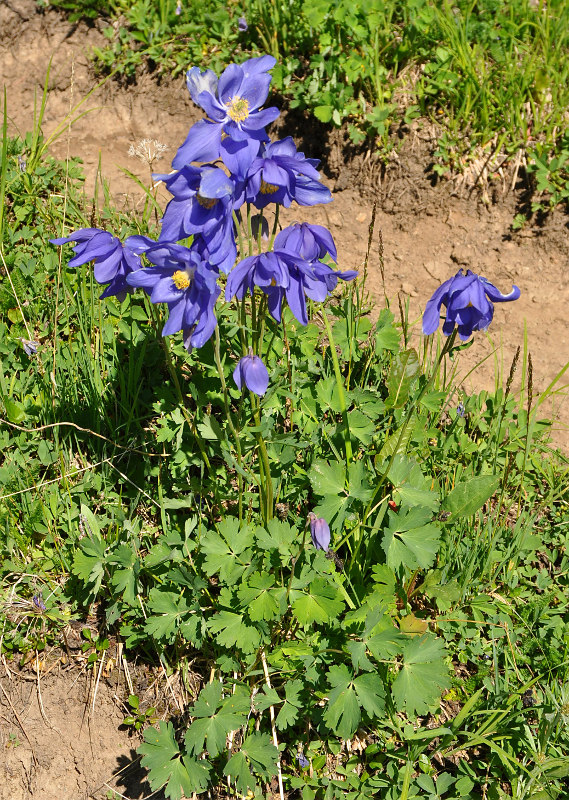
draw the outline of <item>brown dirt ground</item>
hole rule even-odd
[[[340,268],[359,268],[364,260],[374,197],[378,201],[376,234],[369,265],[368,287],[374,303],[382,307],[384,292],[379,266],[377,231],[382,233],[385,265],[385,291],[397,311],[397,294],[409,302],[411,320],[418,320],[424,304],[436,287],[462,266],[481,272],[505,291],[515,282],[523,292],[519,302],[497,306],[491,337],[478,336],[461,363],[460,374],[465,375],[476,362],[491,356],[464,382],[466,392],[493,388],[497,369],[506,376],[517,346],[522,342],[525,328],[534,366],[534,391],[543,391],[569,360],[569,323],[567,315],[569,296],[569,235],[566,215],[552,214],[543,225],[512,234],[510,225],[524,188],[519,181],[514,192],[507,191],[511,178],[497,173],[489,185],[489,204],[481,203],[479,194],[447,181],[433,186],[426,170],[430,158],[432,134],[425,122],[406,134],[386,168],[363,153],[346,160],[347,149],[340,136],[330,136],[321,126],[307,119],[294,128],[292,116],[279,127],[279,133],[293,133],[308,156],[325,158],[326,179],[334,192],[334,203],[322,207],[289,210],[282,221],[305,220],[329,226],[337,243]],[[117,729],[125,713],[121,705],[127,692],[104,680],[100,683],[93,712],[91,677],[83,670],[68,671],[60,664],[38,680],[6,671],[0,679],[0,800],[104,798],[111,785],[128,798],[150,797],[150,789],[134,765],[113,784],[112,775],[134,761],[138,740]],[[110,80],[92,94],[84,106],[93,110],[64,132],[50,150],[56,157],[79,156],[84,161],[87,197],[92,197],[99,159],[115,199],[131,209],[141,208],[143,193],[120,169],[127,168],[147,182],[149,169],[128,155],[129,146],[145,138],[161,140],[170,150],[154,166],[155,171],[169,171],[173,154],[201,112],[193,107],[182,80],[157,82],[149,75],[141,75],[136,85],[124,89]],[[34,101],[39,105],[49,61],[52,57],[44,132],[49,135],[95,84],[88,57],[89,47],[102,42],[101,26],[71,25],[54,11],[38,13],[34,0],[4,0],[0,5],[0,87],[6,86],[10,133],[24,134],[33,127]],[[546,413],[557,415],[555,443],[569,450],[569,403],[564,392]]]

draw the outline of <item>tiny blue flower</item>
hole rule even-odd
[[[33,604],[38,611],[42,612],[46,611],[46,606],[41,596],[42,595],[37,594],[33,596],[32,600]]]
[[[465,408],[464,403],[460,402],[456,408],[456,412],[457,416],[461,417],[465,417]]]
[[[310,512],[308,516],[310,527],[311,537],[313,545],[316,549],[320,549],[328,553],[331,539],[330,529],[325,519],[321,518],[317,518],[313,512]]]
[[[25,353],[29,356],[37,354],[37,349],[40,343],[34,340],[29,340],[20,337]]]
[[[299,765],[302,769],[308,768],[310,763],[309,761],[304,755],[301,751],[296,754],[296,759]]]
[[[246,32],[248,29],[248,25],[246,20],[243,16],[238,19],[238,29],[243,32]]]
[[[510,293],[504,295],[487,279],[468,270],[464,275],[461,268],[453,278],[449,279],[438,288],[427,303],[423,317],[423,334],[429,335],[435,332],[439,326],[441,305],[445,306],[447,310],[442,330],[444,335],[449,336],[457,324],[460,340],[467,340],[474,331],[487,329],[493,318],[494,309],[493,302],[506,302],[518,299],[520,295],[520,289],[514,285]]]
[[[269,380],[268,372],[261,358],[255,355],[251,354],[241,358],[233,373],[233,378],[239,390],[242,390],[243,384],[251,391],[260,396],[264,395],[267,391]]]

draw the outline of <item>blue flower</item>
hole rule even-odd
[[[95,279],[99,284],[110,284],[100,296],[101,299],[115,295],[122,300],[131,289],[126,280],[127,275],[141,267],[140,254],[156,243],[142,236],[134,236],[128,237],[123,244],[118,238],[107,232],[96,228],[86,228],[78,230],[66,237],[49,240],[52,244],[60,245],[72,242],[77,242],[73,248],[75,256],[68,263],[68,267],[76,267],[94,260],[94,273]]]
[[[201,71],[197,66],[187,71],[187,86],[193,101],[205,111],[209,119],[200,121],[191,128],[185,141],[179,149],[173,161],[173,167],[177,168],[194,161],[214,161],[220,157],[233,174],[243,176],[259,151],[260,142],[268,140],[264,127],[276,119],[280,111],[275,107],[259,110],[267,98],[271,77],[267,72],[274,67],[276,60],[267,55],[245,61],[242,65],[230,64],[218,79],[212,70]]]
[[[329,190],[322,184],[317,170],[318,160],[306,158],[303,153],[298,152],[291,136],[282,140],[267,144],[262,149],[261,153],[253,161],[247,173],[246,200],[252,203],[258,208],[263,208],[273,202],[289,207],[294,200],[300,205],[308,206],[330,202],[332,198]]]
[[[229,274],[226,289],[226,300],[234,296],[241,300],[249,290],[252,294],[256,285],[267,295],[269,312],[278,323],[281,318],[281,310],[282,302],[285,297],[293,314],[301,324],[306,325],[308,321],[306,306],[306,296],[317,302],[323,301],[336,286],[338,279],[351,280],[358,274],[354,271],[338,272],[320,261],[310,262],[305,261],[296,254],[284,249],[277,249],[281,243],[279,234],[275,240],[275,251],[260,254],[246,258],[237,264]]]
[[[162,331],[163,336],[182,331],[186,348],[201,347],[211,336],[217,323],[213,310],[216,301],[220,293],[216,275],[196,250],[172,243],[158,243],[146,252],[146,258],[157,266],[140,269],[127,275],[129,285],[144,288],[150,295],[151,303],[168,303],[169,317]]]
[[[313,512],[310,512],[308,516],[312,543],[315,548],[328,552],[330,544],[331,536],[330,530],[328,524],[324,518],[317,518]]]
[[[20,341],[22,342],[23,348],[25,352],[28,356],[35,355],[39,346],[40,342],[33,340],[28,340],[24,338],[20,337]]]
[[[296,754],[296,759],[299,765],[302,769],[308,768],[310,763],[309,761],[304,755],[301,751]]]
[[[172,175],[159,175],[153,176],[163,181],[173,197],[165,209],[159,241],[174,242],[195,234],[199,234],[207,251],[207,257],[211,264],[218,266],[227,273],[234,263],[237,255],[232,214],[234,207],[239,207],[242,203],[242,190],[218,167],[211,166],[195,167],[189,165]]]
[[[238,20],[238,29],[243,32],[246,32],[248,29],[248,25],[246,20],[245,17],[240,17]]]
[[[233,378],[239,390],[242,390],[243,384],[251,391],[260,396],[264,395],[267,391],[269,380],[268,372],[261,358],[255,355],[251,354],[241,358],[233,373]]]
[[[335,262],[337,258],[337,251],[331,234],[325,227],[307,223],[294,223],[281,231],[278,235],[279,248],[297,254],[303,259],[309,262],[320,260],[329,255]]]
[[[494,310],[493,302],[504,302],[516,300],[520,295],[520,289],[514,285],[510,294],[504,295],[491,283],[485,278],[467,270],[465,275],[461,268],[453,278],[449,279],[438,288],[427,303],[423,317],[423,333],[428,336],[436,331],[439,325],[441,304],[447,308],[446,317],[443,326],[443,334],[449,336],[457,324],[460,340],[467,340],[475,330],[486,330],[492,321]]]

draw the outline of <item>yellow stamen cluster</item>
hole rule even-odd
[[[173,282],[177,289],[182,290],[189,288],[191,281],[186,271],[178,270],[173,273],[172,278]]]
[[[249,104],[247,100],[241,97],[230,98],[228,105],[227,113],[232,120],[236,122],[243,122],[249,117]]]
[[[201,196],[198,192],[197,197],[198,202],[203,208],[209,209],[213,208],[218,201],[216,198],[209,198]]]
[[[271,184],[267,182],[263,179],[261,179],[260,192],[263,194],[271,194],[277,191],[279,188],[277,185]]]

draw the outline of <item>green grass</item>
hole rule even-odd
[[[73,15],[109,15],[108,46],[94,51],[95,61],[103,72],[117,71],[130,79],[143,64],[160,73],[176,75],[197,64],[219,70],[230,61],[269,51],[279,62],[272,85],[292,108],[305,109],[333,127],[346,126],[354,143],[375,147],[384,159],[399,140],[396,134],[418,118],[435,123],[438,137],[434,170],[449,177],[486,163],[491,181],[498,168],[508,166],[526,176],[533,189],[533,211],[553,207],[569,198],[568,145],[569,65],[565,54],[569,45],[569,8],[565,0],[516,0],[507,4],[497,0],[462,0],[434,3],[424,0],[358,0],[273,0],[246,0],[226,7],[214,2],[187,1],[178,6],[176,0],[99,3],[73,3]],[[247,18],[248,32],[238,30],[239,17]],[[56,1],[50,5],[68,9],[69,3]],[[110,25],[120,17],[120,27]]]

